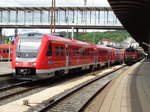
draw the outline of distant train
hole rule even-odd
[[[13,46],[11,45],[4,45],[0,44],[0,61],[9,60],[11,60],[12,56],[12,54]]]
[[[125,56],[124,60],[125,64],[130,65],[131,65],[143,59],[144,57],[144,53],[142,51],[135,49],[131,47],[126,49],[125,50]]]
[[[14,73],[14,77],[18,79],[27,80],[33,80],[42,78],[62,76],[72,71],[79,70],[77,71],[98,68],[102,67],[107,65],[108,66],[112,64],[119,63],[123,63],[125,50],[121,49],[117,49],[100,45],[91,44],[84,42],[83,42],[76,40],[72,40],[65,38],[57,36],[45,34],[35,33],[27,33],[18,36],[15,42],[14,48],[13,50],[12,65]]]

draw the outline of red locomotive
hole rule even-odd
[[[131,47],[129,49],[128,47],[125,51],[125,56],[124,60],[125,64],[130,65],[131,65],[139,61],[144,58],[144,54],[139,50],[135,49]]]
[[[75,40],[71,40],[66,38],[44,34],[36,33],[29,33],[18,36],[15,42],[13,53],[12,64],[14,71],[14,77],[19,79],[28,80],[32,80],[41,78],[52,77],[66,74],[71,71],[76,70],[81,70],[92,69],[96,67],[100,67],[106,65],[110,65],[111,63],[122,62],[123,62],[124,55],[124,51],[122,50],[117,49],[109,47],[107,47],[99,45],[95,45]]]
[[[12,52],[13,46],[11,45],[2,45],[1,43],[0,48],[0,61],[7,60],[11,59],[12,57]]]

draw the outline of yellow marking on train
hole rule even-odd
[[[66,44],[63,42],[57,41],[53,41],[50,43],[61,44]]]

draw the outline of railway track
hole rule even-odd
[[[11,84],[7,86],[1,87],[0,90],[0,106],[10,102],[21,98],[32,94],[45,89],[49,87],[53,86],[57,83],[61,83],[59,82],[64,81],[68,79],[64,77],[64,78],[61,79],[63,80],[58,80],[59,78],[44,79],[32,81],[25,81],[13,84]],[[31,92],[31,91],[35,91],[36,92]]]
[[[11,73],[6,74],[0,75],[0,78],[4,77],[8,77],[14,75]]]
[[[31,83],[28,81],[23,81],[25,82],[21,82],[14,84],[13,84],[6,86],[0,88],[0,105],[6,104],[4,103],[8,101],[5,101],[10,98],[16,96],[14,95],[18,95],[28,90],[24,87],[23,86],[23,85]]]
[[[30,91],[36,90],[35,91],[39,89],[39,91],[40,91],[46,88],[46,86],[44,86],[49,84],[49,81],[46,81],[47,79],[44,80],[32,81],[33,82],[29,81],[25,81],[10,85],[0,88],[0,106],[12,101],[13,101],[26,96],[31,95],[32,92],[30,94]]]
[[[10,74],[1,74],[0,77],[0,88],[4,86],[5,86],[13,84],[20,82],[18,81],[13,79],[12,75],[13,76],[10,72]]]
[[[0,88],[0,93],[7,90],[12,89],[18,86],[22,86],[21,85],[29,83],[29,81],[22,81],[24,82],[20,82],[15,84],[5,86]]]
[[[22,82],[18,80],[14,80],[13,78],[3,78],[5,79],[0,78],[1,79],[0,82],[0,91],[4,89],[1,88],[7,88],[17,84],[22,83]]]
[[[44,111],[53,112],[64,112],[62,111],[69,112],[78,112],[83,110],[84,108],[93,97],[98,93],[112,80],[119,70],[122,70],[125,66],[108,73],[107,73],[102,76],[98,76],[79,85],[56,96],[55,97],[48,100],[36,106],[29,109],[28,112],[36,111],[41,112],[46,112]]]

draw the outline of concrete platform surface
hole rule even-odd
[[[122,73],[117,79],[116,78],[112,86],[105,97],[105,98],[100,108],[99,107],[99,112],[150,112],[150,62],[140,62],[130,67],[126,72]]]
[[[0,75],[11,74],[12,73],[11,62],[0,62]]]

